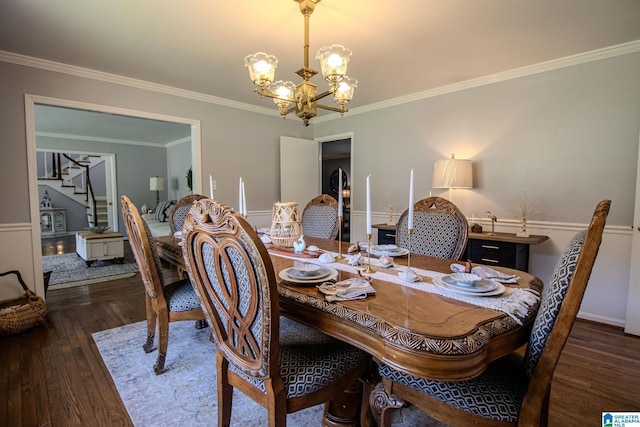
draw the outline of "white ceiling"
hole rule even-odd
[[[354,51],[348,74],[360,81],[350,108],[361,107],[464,81],[526,66],[625,43],[640,40],[640,0],[321,0],[310,20],[310,67],[319,68],[314,54],[320,46],[341,43]],[[186,2],[171,0],[54,0],[0,0],[0,50],[21,54],[161,84],[249,104],[276,108],[270,100],[262,100],[255,94],[242,60],[247,54],[262,51],[278,56],[279,62],[276,79],[300,81],[294,72],[303,65],[303,18],[293,0],[190,0]],[[321,89],[325,86],[320,76],[313,79]]]

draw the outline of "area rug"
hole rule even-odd
[[[132,257],[125,257],[123,264],[116,261],[95,261],[89,268],[83,259],[75,253],[70,254],[43,256],[43,272],[51,271],[48,290],[52,290],[96,283],[134,276],[139,270],[137,265]]]
[[[142,349],[146,334],[146,321],[95,333],[93,336],[104,362],[110,373],[132,421],[135,426],[215,426],[217,422],[217,399],[215,349],[214,344],[209,341],[209,328],[196,330],[192,321],[170,323],[169,343],[164,374],[156,376],[152,369],[157,356],[157,349],[147,355]],[[267,426],[267,414],[265,409],[234,389],[231,426]],[[322,426],[323,406],[319,405],[287,415],[287,425],[294,427]],[[393,426],[427,426],[431,427],[442,426],[411,407],[393,413]]]

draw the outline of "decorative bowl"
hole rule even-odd
[[[479,275],[471,273],[464,273],[458,272],[460,273],[453,273],[448,276],[457,283],[463,285],[468,286],[472,286],[482,278]]]
[[[89,227],[86,229],[93,233],[100,234],[104,233],[105,232],[111,228],[107,226],[98,226],[96,227]]]
[[[302,263],[294,265],[294,269],[298,271],[300,273],[304,275],[308,275],[312,274],[320,269],[320,266],[315,264],[307,263]]]

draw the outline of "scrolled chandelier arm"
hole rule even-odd
[[[316,59],[320,61],[322,74],[329,85],[329,89],[318,94],[316,85],[309,80],[319,72],[309,68],[309,18],[319,0],[293,0],[299,3],[305,22],[304,66],[295,73],[304,80],[296,86],[293,82],[279,80],[274,82],[276,69],[278,61],[275,56],[260,52],[245,57],[245,67],[247,67],[256,92],[262,97],[272,98],[280,113],[283,117],[295,111],[297,117],[301,118],[305,126],[309,126],[309,120],[317,115],[317,108],[344,113],[348,111],[346,107],[353,97],[354,90],[357,86],[357,80],[346,75],[348,63],[352,54],[350,50],[340,45],[334,45],[323,47],[316,53]],[[338,104],[338,108],[320,104],[316,102],[332,94],[334,101]]]

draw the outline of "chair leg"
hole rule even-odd
[[[223,427],[230,427],[230,422],[232,410],[232,401],[233,387],[229,384],[228,377],[228,362],[220,352],[217,352],[217,364],[218,406],[218,426]]]
[[[379,426],[384,427],[390,426],[391,413],[390,409],[394,409],[401,408],[405,403],[403,400],[398,398],[392,394],[387,393],[382,382],[381,382],[376,385],[371,393],[369,401],[372,414]]]
[[[158,352],[158,356],[156,362],[154,366],[154,371],[157,376],[164,372],[164,367],[168,345],[169,324],[168,313],[160,313],[158,320],[158,331],[159,339]]]
[[[147,329],[147,338],[145,344],[143,345],[143,349],[146,353],[150,353],[153,349],[155,335],[157,316],[155,311],[153,308],[152,303],[148,295],[146,295],[146,307]]]

